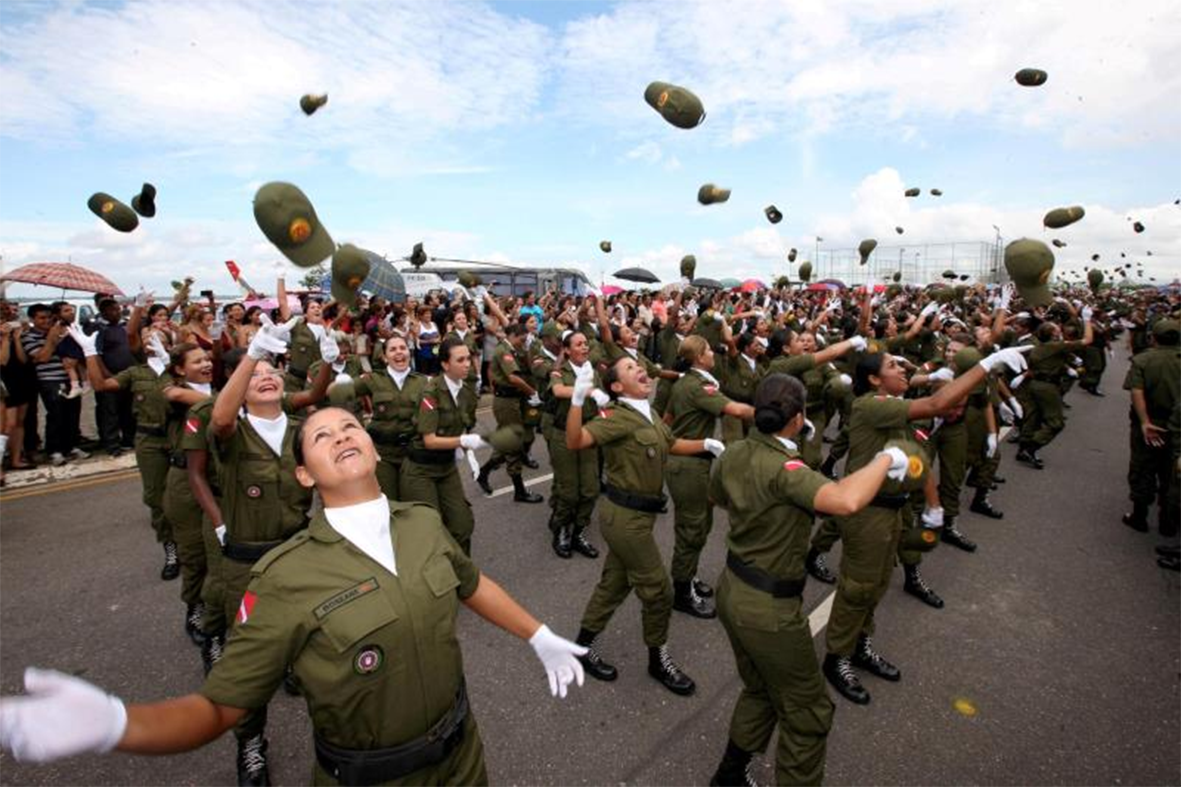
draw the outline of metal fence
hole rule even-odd
[[[799,260],[811,259],[813,263],[812,281],[823,279],[837,279],[848,284],[862,284],[868,281],[881,282],[889,280],[895,272],[902,271],[902,282],[920,285],[944,280],[943,272],[950,270],[959,275],[967,275],[970,282],[997,283],[1007,281],[1003,260],[1003,241],[999,238],[993,241],[972,241],[893,245],[878,245],[864,266],[860,264],[860,254],[856,248],[840,249],[826,249],[821,242],[812,249],[799,249]]]

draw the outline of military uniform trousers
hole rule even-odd
[[[659,548],[653,536],[656,515],[624,508],[604,498],[599,507],[599,520],[602,537],[609,547],[601,577],[586,607],[580,626],[596,634],[604,630],[614,612],[634,589],[642,607],[642,627],[645,644],[650,648],[666,644],[673,599],[672,587]]]
[[[1021,443],[1035,449],[1041,448],[1049,444],[1065,426],[1061,388],[1057,384],[1034,379],[1021,388],[1027,388],[1031,407],[1027,408],[1021,430]]]
[[[776,785],[819,785],[823,781],[827,736],[832,724],[834,705],[828,696],[818,664],[807,617],[802,612],[802,597],[776,598],[743,582],[726,567],[718,580],[718,613],[733,650],[743,685],[732,715],[729,736],[735,744],[747,752],[764,752],[777,725],[779,732],[776,756]]]
[[[992,457],[986,457],[988,429],[984,408],[969,406],[965,408],[964,421],[967,431],[966,475],[968,485],[978,488],[990,489],[1000,463],[1000,452],[999,448]]]
[[[1175,499],[1178,473],[1176,460],[1177,448],[1172,434],[1163,433],[1164,445],[1160,447],[1150,446],[1144,441],[1138,418],[1131,412],[1130,417],[1130,456],[1128,476],[1129,498],[1131,502],[1151,506],[1156,501],[1160,508],[1160,531],[1165,537],[1176,535],[1178,514],[1176,503],[1170,501],[1170,497]]]
[[[165,515],[163,503],[167,477],[170,466],[170,452],[167,437],[146,434],[141,431],[135,435],[135,453],[137,466],[141,476],[143,503],[150,508],[151,516],[151,524],[158,542],[162,543],[174,540],[171,524]]]
[[[835,518],[827,516],[820,519],[819,524],[812,536],[809,548],[823,554],[829,552],[841,536],[840,528]]]
[[[223,554],[220,567],[223,614],[231,627],[236,620],[246,590],[252,577],[251,570],[254,563],[227,558]],[[245,740],[264,733],[268,716],[268,706],[249,709],[234,727],[234,735],[239,740]]]
[[[872,635],[874,627],[874,611],[889,587],[906,508],[895,510],[872,505],[857,513],[838,520],[843,550],[836,593],[826,635],[827,651],[840,656],[852,656],[860,634]]]
[[[498,428],[513,425],[524,426],[522,407],[524,403],[519,397],[507,397],[496,395],[493,399],[493,412]],[[533,429],[526,429],[521,451],[508,454],[503,454],[495,450],[491,460],[494,467],[504,463],[507,471],[510,476],[522,475],[522,460],[532,443]]]
[[[165,515],[170,523],[177,548],[182,580],[181,597],[186,605],[194,605],[202,600],[202,591],[207,571],[206,548],[202,532],[203,514],[192,493],[185,468],[173,466],[168,470],[163,505]]]
[[[690,581],[696,576],[701,552],[707,542],[713,523],[713,507],[708,494],[712,461],[694,456],[674,456],[669,457],[666,474],[666,483],[675,505],[674,520],[674,546],[670,572],[674,581]]]
[[[383,494],[390,500],[401,500],[401,477],[404,471],[408,453],[408,447],[382,443],[374,435],[374,441],[378,451],[379,459],[376,470],[377,479]]]
[[[1079,382],[1085,387],[1098,387],[1100,383],[1107,364],[1106,351],[1101,347],[1092,344],[1086,346],[1083,351],[1084,371]]]
[[[808,406],[805,417],[813,424],[814,431],[811,437],[803,442],[801,454],[807,465],[814,470],[819,470],[823,460],[823,435],[827,427],[826,411],[823,405]]]
[[[439,512],[445,527],[467,555],[471,555],[471,543],[474,530],[474,517],[470,505],[465,496],[461,479],[454,463],[436,465],[417,462],[409,458],[403,465],[400,481],[401,493],[398,499],[403,502],[417,501],[426,503],[436,508]]]
[[[745,438],[749,431],[749,422],[731,415],[723,415],[721,418],[721,439],[728,446],[734,442]]]
[[[207,634],[225,634],[234,617],[225,615],[225,591],[221,568],[223,559],[220,542],[217,537],[214,525],[207,516],[203,516],[201,534],[205,551],[206,571],[201,591],[201,599],[205,605],[203,620],[203,631]]]
[[[913,535],[911,531],[922,528],[922,522],[918,519],[925,507],[925,495],[923,490],[916,490],[909,495],[908,504],[901,509],[901,529],[897,552],[898,562],[905,566],[912,566],[921,564],[923,557],[923,551],[907,547],[909,537]]]
[[[550,500],[552,509],[551,530],[555,531],[564,526],[571,526],[576,533],[582,532],[590,525],[596,501],[599,494],[599,451],[595,448],[572,451],[565,446],[566,431],[552,426],[546,431],[553,475]]]
[[[931,436],[927,452],[938,457],[939,472],[938,489],[940,503],[945,516],[958,516],[960,512],[960,496],[964,483],[967,459],[968,431],[963,419],[953,424],[944,423]]]

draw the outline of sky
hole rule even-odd
[[[185,273],[219,292],[234,292],[223,260],[235,259],[251,282],[265,290],[279,267],[299,278],[253,223],[252,196],[265,181],[295,182],[308,195],[332,237],[398,259],[419,241],[432,256],[579,267],[597,282],[637,264],[672,282],[682,254],[696,254],[699,276],[772,278],[796,272],[784,255],[796,246],[802,259],[877,237],[885,254],[938,242],[1059,238],[1057,271],[1116,262],[1121,252],[1163,281],[1181,273],[1181,6],[1173,0],[1108,3],[889,0],[595,2],[341,2],[162,0],[107,2],[5,0],[0,6],[0,260],[7,271],[28,262],[69,261],[100,271],[130,294],[141,286],[161,291]],[[129,235],[112,230],[86,209],[89,194],[104,190],[128,203],[144,181],[156,185],[158,213]],[[707,120],[691,131],[670,126],[642,98],[653,79],[686,86],[703,99]],[[1044,212],[1066,204],[1086,207],[1085,219],[1057,232],[1042,228]],[[726,204],[700,206],[695,194],[706,181],[733,189]],[[1038,89],[1018,86],[1012,75],[1024,66],[1045,69],[1050,79]],[[301,94],[325,92],[330,101],[310,118],[297,106]],[[772,226],[762,212],[771,203],[786,217]],[[22,297],[45,291],[21,285],[8,291]],[[925,189],[918,200],[902,197],[911,185]]]

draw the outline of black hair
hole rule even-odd
[[[571,330],[571,331],[566,332],[563,338],[561,338],[561,343],[564,348],[569,349],[573,338],[577,335],[583,335],[585,339],[585,335],[580,331]]]
[[[791,341],[792,331],[786,328],[778,328],[769,337],[766,355],[772,359],[779,357],[785,353]]]
[[[885,353],[876,353],[863,356],[858,362],[855,369],[853,389],[856,397],[874,390],[874,386],[869,380],[869,376],[879,376],[885,359]]]
[[[610,364],[601,376],[604,390],[612,400],[618,399],[619,393],[613,390],[613,384],[619,381],[619,377],[617,369],[619,362],[631,356],[623,355],[618,358],[615,362]]]
[[[177,367],[183,367],[185,359],[188,353],[194,350],[202,349],[199,345],[193,342],[184,342],[173,347],[169,352],[169,366],[168,370],[175,378],[182,378],[183,374],[177,374]]]
[[[233,373],[245,354],[245,348],[234,348],[221,354],[221,359],[224,371],[227,378]]]
[[[506,337],[516,337],[525,335],[528,332],[523,322],[513,323],[504,328]]]
[[[53,309],[48,305],[43,303],[38,303],[28,306],[27,313],[30,318],[34,318],[39,313],[47,312],[52,313]]]
[[[1054,329],[1055,327],[1053,323],[1049,322],[1046,322],[1039,326],[1036,332],[1037,339],[1041,342],[1049,342],[1054,340],[1056,334]]]
[[[622,326],[615,323],[610,323],[609,328],[614,342],[617,343],[621,342]]]
[[[229,311],[235,306],[244,307],[244,305],[240,302],[231,302],[224,305],[221,310],[223,317],[228,315]]]
[[[793,418],[804,410],[806,398],[806,391],[802,383],[794,377],[780,373],[775,373],[766,377],[757,387],[753,401],[755,412],[754,422],[757,429],[764,434],[774,434],[780,432]]]
[[[119,302],[115,299],[110,297],[104,297],[98,301],[97,307],[100,312],[112,305],[117,307]]]
[[[458,336],[451,336],[444,339],[439,346],[439,359],[440,363],[451,363],[451,353],[454,348],[468,346]]]
[[[753,333],[745,332],[740,334],[736,341],[736,349],[741,353],[745,351],[755,340],[756,338]]]

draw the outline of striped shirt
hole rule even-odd
[[[54,353],[45,363],[35,363],[37,378],[40,383],[64,383],[69,380],[60,358]],[[41,351],[46,344],[47,334],[34,328],[30,328],[21,334],[21,340],[24,351],[31,361],[33,356]]]

